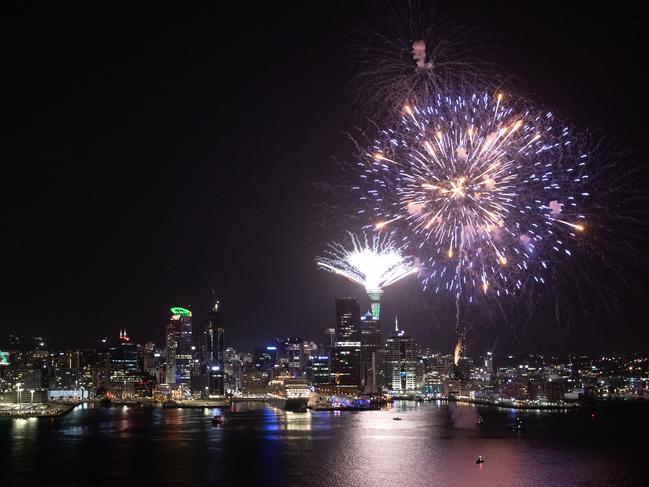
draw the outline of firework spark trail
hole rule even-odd
[[[330,243],[324,256],[316,258],[317,265],[328,271],[341,275],[351,281],[364,287],[368,293],[381,291],[386,287],[419,270],[411,263],[411,258],[403,255],[403,250],[392,239],[390,234],[385,235],[375,234],[369,240],[366,233],[362,238],[351,232],[347,232],[351,238],[352,248],[348,249],[336,242]]]
[[[471,85],[485,87],[502,86],[504,68],[495,69],[494,64],[485,60],[490,59],[488,43],[481,32],[480,23],[470,12],[457,12],[453,15],[438,10],[428,2],[416,1],[404,2],[376,2],[371,10],[369,25],[359,30],[362,36],[351,51],[351,60],[356,64],[357,74],[354,79],[362,108],[384,114],[395,108],[399,109],[406,100],[420,100],[442,91]]]
[[[570,256],[569,241],[586,229],[585,218],[578,206],[589,195],[584,188],[589,179],[584,170],[587,156],[572,150],[573,139],[569,128],[558,126],[553,113],[542,113],[498,95],[472,94],[466,97],[446,97],[439,95],[423,106],[405,106],[401,118],[394,127],[382,130],[360,163],[362,184],[357,187],[360,196],[377,229],[391,226],[401,231],[427,264],[420,274],[424,288],[443,289],[459,294],[464,289],[471,303],[477,291],[486,295],[492,288],[497,296],[517,292],[529,277],[537,282],[544,283],[543,270],[561,256]]]

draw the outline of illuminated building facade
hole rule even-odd
[[[109,364],[112,369],[121,369],[129,371],[138,371],[142,370],[140,352],[139,347],[130,339],[125,330],[121,330],[118,341],[109,347]]]
[[[397,393],[410,393],[416,391],[416,380],[417,366],[416,347],[414,339],[406,335],[404,331],[398,329],[398,322],[395,318],[395,330],[387,340],[386,347],[385,364],[387,388],[392,392]]]
[[[290,337],[280,341],[282,363],[292,378],[300,378],[304,376],[305,365],[304,358],[304,343],[302,338],[294,337]]]
[[[318,356],[311,356],[307,362],[307,380],[315,387],[322,385],[329,385],[331,376],[330,369],[330,357],[326,355],[320,355]]]
[[[331,353],[331,384],[351,389],[361,387],[362,383],[361,376],[361,343],[360,310],[357,298],[337,298],[335,302],[336,310],[336,344]]]
[[[223,311],[221,310],[219,301],[215,300],[212,308],[208,312],[204,330],[203,356],[203,360],[205,364],[205,373],[209,376],[208,385],[211,394],[223,395],[225,391],[225,329]]]
[[[166,347],[165,351],[166,365],[166,382],[170,385],[180,386],[184,388],[190,388],[191,372],[193,366],[192,335],[192,315],[191,311],[185,308],[177,307],[170,308],[171,316],[166,328]]]
[[[374,318],[372,313],[368,312],[360,321],[361,333],[361,368],[362,390],[366,393],[377,393],[381,384],[379,375],[380,365],[380,355],[378,352],[381,347],[381,336],[380,321]]]

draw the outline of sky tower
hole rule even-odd
[[[380,300],[383,293],[383,289],[375,289],[373,290],[367,290],[367,293],[370,299],[370,309],[372,316],[374,320],[380,320]]]
[[[341,275],[351,281],[364,287],[370,299],[372,317],[376,320],[380,320],[380,301],[384,288],[419,270],[412,263],[410,257],[403,256],[402,248],[398,247],[392,239],[390,234],[382,235],[378,233],[369,238],[365,233],[361,238],[352,232],[348,232],[352,242],[352,249],[348,250],[339,243],[330,243],[323,257],[316,257],[317,265],[331,272]]]

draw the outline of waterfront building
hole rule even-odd
[[[133,342],[124,329],[120,331],[119,339],[109,347],[109,365],[113,370],[118,369],[129,371],[141,371],[142,369],[139,347]]]
[[[221,308],[219,300],[214,299],[213,305],[208,312],[203,334],[202,354],[203,369],[203,373],[209,377],[207,386],[209,390],[210,394],[223,395],[225,392],[225,325],[223,312]]]
[[[370,394],[377,393],[380,387],[379,376],[380,365],[378,352],[381,347],[381,334],[380,321],[374,318],[371,312],[368,312],[361,320],[360,324],[361,328],[361,356],[362,360],[361,367],[361,382],[363,392]]]
[[[244,395],[251,396],[257,396],[266,394],[268,385],[268,376],[258,368],[257,364],[251,363],[246,363],[243,368],[241,386],[241,391]]]
[[[336,310],[336,342],[331,354],[331,383],[336,386],[349,389],[350,391],[357,390],[362,387],[361,372],[361,343],[360,310],[357,298],[337,298],[335,302]]]
[[[321,355],[319,356],[313,356],[308,359],[307,366],[307,380],[316,388],[322,385],[330,384],[330,357],[327,355]]]
[[[404,330],[399,330],[398,325],[398,321],[395,317],[395,329],[388,339],[386,345],[386,354],[385,358],[386,370],[387,388],[394,393],[412,393],[416,391],[416,377],[417,367],[415,342],[413,338],[405,334]]]
[[[305,369],[304,346],[303,338],[295,337],[290,337],[280,341],[279,344],[281,348],[281,360],[284,366],[292,378],[303,378]]]
[[[190,388],[191,373],[193,366],[193,357],[192,348],[193,344],[192,329],[192,312],[185,308],[177,307],[173,307],[169,309],[171,313],[170,319],[166,327],[166,347],[165,351],[166,363],[166,380],[168,384],[178,386],[186,389]]]

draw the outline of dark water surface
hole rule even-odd
[[[455,404],[402,402],[385,411],[292,413],[253,404],[239,404],[223,412],[226,419],[223,428],[212,427],[210,420],[217,409],[164,409],[79,407],[60,419],[0,419],[0,450],[2,485],[136,485],[383,486],[512,486],[649,485],[649,461],[646,448],[649,416],[644,412],[625,408],[596,414],[569,412],[520,412]],[[527,428],[522,432],[513,432],[510,427],[519,415]],[[479,413],[486,419],[486,426],[475,425]],[[479,454],[487,460],[481,466],[474,462]]]

